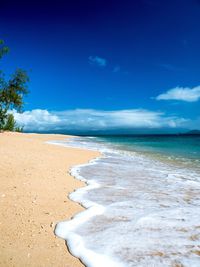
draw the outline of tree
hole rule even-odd
[[[5,80],[5,76],[3,72],[4,71],[0,71],[0,130],[8,130],[12,131],[17,129],[21,129],[18,126],[16,129],[16,124],[14,120],[14,116],[8,112],[13,109],[15,109],[21,113],[24,102],[23,103],[23,98],[28,92],[27,87],[27,83],[29,80],[27,73],[23,70],[21,69],[17,69],[8,81]],[[0,59],[7,53],[9,52],[9,48],[5,46],[4,47],[4,43],[1,39],[0,42]]]
[[[9,48],[8,47],[4,45],[4,41],[2,40],[0,40],[0,59],[6,54],[9,52]]]
[[[14,128],[15,130],[16,123],[14,119],[14,118],[13,114],[8,114],[6,122],[4,126],[3,130],[8,131],[13,131]]]

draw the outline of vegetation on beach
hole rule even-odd
[[[27,84],[29,80],[27,73],[24,70],[20,69],[16,69],[16,70],[13,75],[12,75],[8,81],[5,79],[5,75],[3,71],[1,69],[0,72],[0,130],[17,131],[22,131],[22,128],[21,128],[17,126],[13,115],[11,111],[14,109],[19,112],[21,112],[24,104],[23,98],[28,92],[27,88]],[[0,59],[6,54],[10,51],[8,47],[4,45],[4,41],[0,39]]]

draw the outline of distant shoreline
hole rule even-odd
[[[135,136],[187,136],[196,135],[200,135],[200,131],[196,130],[192,131],[191,131],[180,133],[129,133],[105,133],[97,132],[80,133],[74,134],[76,133],[71,134],[69,133],[45,133],[47,132],[41,133],[39,132],[35,134],[46,135],[60,135],[73,137],[74,136],[88,136],[101,137],[117,136],[115,137],[122,136],[126,137]],[[32,134],[32,132],[25,132],[28,134]]]

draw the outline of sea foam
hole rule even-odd
[[[197,172],[160,162],[139,154],[126,151],[116,151],[102,144],[98,144],[85,138],[64,143],[65,146],[82,147],[104,151],[102,157],[83,165],[72,168],[71,173],[76,178],[86,182],[87,186],[70,194],[70,198],[84,206],[86,210],[75,216],[72,220],[58,223],[55,230],[55,234],[66,240],[71,253],[78,258],[87,266],[96,267],[125,266],[129,267],[136,266],[144,267],[177,266],[195,267],[200,266],[200,197],[200,176]]]

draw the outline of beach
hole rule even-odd
[[[65,266],[74,267],[83,266],[81,262],[67,251],[65,241],[59,238],[54,235],[54,229],[57,222],[70,219],[74,215],[84,209],[80,205],[68,199],[68,194],[78,188],[84,186],[84,183],[73,178],[68,172],[72,166],[85,163],[99,155],[99,152],[90,151],[82,149],[62,147],[44,143],[50,140],[63,140],[68,137],[64,135],[58,135],[11,133],[0,133],[0,195],[1,209],[0,228],[1,232],[0,245],[0,266],[21,266]]]
[[[0,228],[1,232],[0,251],[0,266],[61,266],[74,267],[78,266],[111,267],[179,266],[192,267],[199,266],[199,251],[200,228],[199,222],[200,206],[199,197],[200,187],[199,150],[197,146],[200,137],[182,136],[170,136],[122,137],[77,137],[61,135],[53,135],[10,133],[2,133],[0,137],[0,178],[1,184],[0,191],[1,211]],[[69,253],[68,248],[75,257]]]
[[[86,266],[99,267],[164,267],[176,267],[180,266],[189,267],[198,267],[200,260],[200,251],[199,247],[200,233],[199,217],[200,211],[200,201],[199,196],[200,192],[199,137],[190,136],[150,136],[118,136],[78,137],[69,139],[68,143],[61,141],[56,144],[101,151],[101,156],[86,164],[73,167],[71,171],[74,177],[86,181],[88,187],[83,187],[70,194],[70,199],[82,204],[86,209],[70,221],[59,223],[56,228],[56,234],[66,240],[72,254],[80,258]]]

